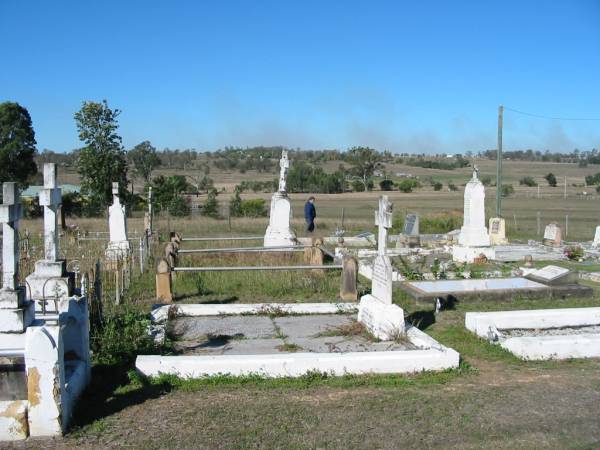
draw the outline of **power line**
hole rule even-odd
[[[505,106],[504,109],[512,112],[532,117],[553,120],[577,121],[600,121],[600,118],[578,118],[558,117],[548,116],[530,113],[518,110]]]

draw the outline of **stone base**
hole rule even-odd
[[[16,289],[0,289],[0,309],[10,309],[21,308],[25,303],[25,287],[19,287]]]
[[[269,226],[266,231],[264,239],[264,246],[266,247],[289,246],[297,244],[297,239],[295,234],[290,228],[284,229],[273,229]]]
[[[38,260],[35,265],[35,271],[26,278],[26,282],[28,298],[32,300],[52,300],[56,298],[66,298],[72,295],[74,288],[74,274],[66,272],[66,261],[62,260],[56,261]]]
[[[107,259],[112,260],[126,259],[131,253],[131,246],[129,241],[121,241],[117,242],[109,242],[109,243],[105,252]]]
[[[561,247],[562,243],[562,242],[554,240],[555,239],[543,239],[542,242],[543,245],[550,247]]]
[[[475,247],[453,246],[452,249],[452,255],[453,261],[457,262],[466,263],[473,263],[477,257],[483,254],[489,261],[495,258],[495,252],[493,248],[489,247]]]
[[[459,246],[468,247],[486,247],[490,246],[490,240],[487,229],[485,227],[477,228],[469,228],[462,226],[458,240]]]
[[[18,308],[4,309],[0,309],[0,333],[23,333],[29,325],[33,322],[35,315],[34,302],[26,302],[22,307]]]
[[[385,304],[369,294],[361,297],[359,306],[358,321],[364,325],[370,333],[371,333],[377,338],[385,341],[398,339],[405,331],[405,325],[403,309],[396,305],[390,304]]]

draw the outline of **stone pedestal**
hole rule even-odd
[[[271,247],[295,245],[297,241],[295,232],[291,228],[290,224],[291,216],[291,203],[286,193],[278,192],[272,195],[269,224],[264,239],[264,247]]]
[[[386,341],[390,340],[394,340],[402,336],[405,331],[404,313],[402,308],[393,304],[386,304],[369,294],[361,297],[359,306],[358,321],[364,325],[376,338]]]
[[[36,311],[57,312],[59,308],[55,305],[55,300],[65,300],[72,295],[74,287],[74,274],[66,271],[66,261],[62,260],[53,261],[45,260],[40,260],[35,263],[35,270],[26,279],[27,290],[30,298],[36,301]],[[45,305],[41,304],[45,299]]]

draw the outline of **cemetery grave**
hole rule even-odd
[[[328,314],[322,304],[303,303],[295,312],[309,315],[288,314],[296,309],[289,305],[287,311],[274,305],[249,305],[242,309],[236,304],[171,306],[164,312],[165,306],[159,307],[153,314],[156,337],[163,340],[170,332],[172,337],[177,337],[176,348],[182,353],[176,356],[142,355],[136,359],[136,369],[146,376],[168,373],[183,377],[212,375],[220,373],[243,375],[257,373],[267,376],[300,376],[309,371],[322,371],[336,374],[351,373],[401,373],[457,367],[458,355],[454,350],[444,347],[410,324],[405,325],[403,310],[392,303],[392,273],[389,258],[386,254],[387,231],[391,226],[391,205],[384,195],[380,200],[375,222],[379,229],[378,256],[375,260],[371,293],[360,298],[357,317],[347,313],[357,307],[352,303],[334,303]],[[341,296],[356,299],[356,274],[358,267],[353,258],[342,258]],[[170,269],[157,274],[157,286],[169,285],[168,277],[179,272],[179,266],[174,257],[168,262]],[[314,261],[313,253],[318,254],[317,265],[295,267],[304,270],[324,270],[322,249],[317,246],[310,246],[308,256]],[[249,268],[206,267],[198,268],[190,267],[189,271],[242,270]],[[356,328],[357,332],[349,334],[342,333],[342,328]],[[158,292],[156,296],[164,298],[173,296]],[[285,249],[276,247],[268,250],[278,252]],[[278,266],[270,266],[265,270],[277,270]],[[280,266],[285,270],[291,270],[294,266]],[[268,251],[263,248],[249,248],[263,252]],[[264,270],[263,266],[254,266],[253,269]]]

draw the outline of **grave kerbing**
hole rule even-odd
[[[269,222],[264,238],[264,247],[270,247],[296,245],[297,241],[296,236],[290,225],[292,214],[291,204],[286,189],[286,179],[289,166],[288,152],[283,149],[280,161],[280,174],[278,191],[272,195]]]
[[[359,306],[358,321],[364,325],[376,338],[384,340],[392,340],[397,338],[405,332],[404,314],[403,309],[392,303],[392,267],[390,258],[386,254],[388,229],[392,227],[392,205],[389,201],[387,196],[381,196],[379,200],[379,208],[375,215],[375,222],[378,227],[378,253],[373,263],[372,288],[371,293],[361,297]]]

